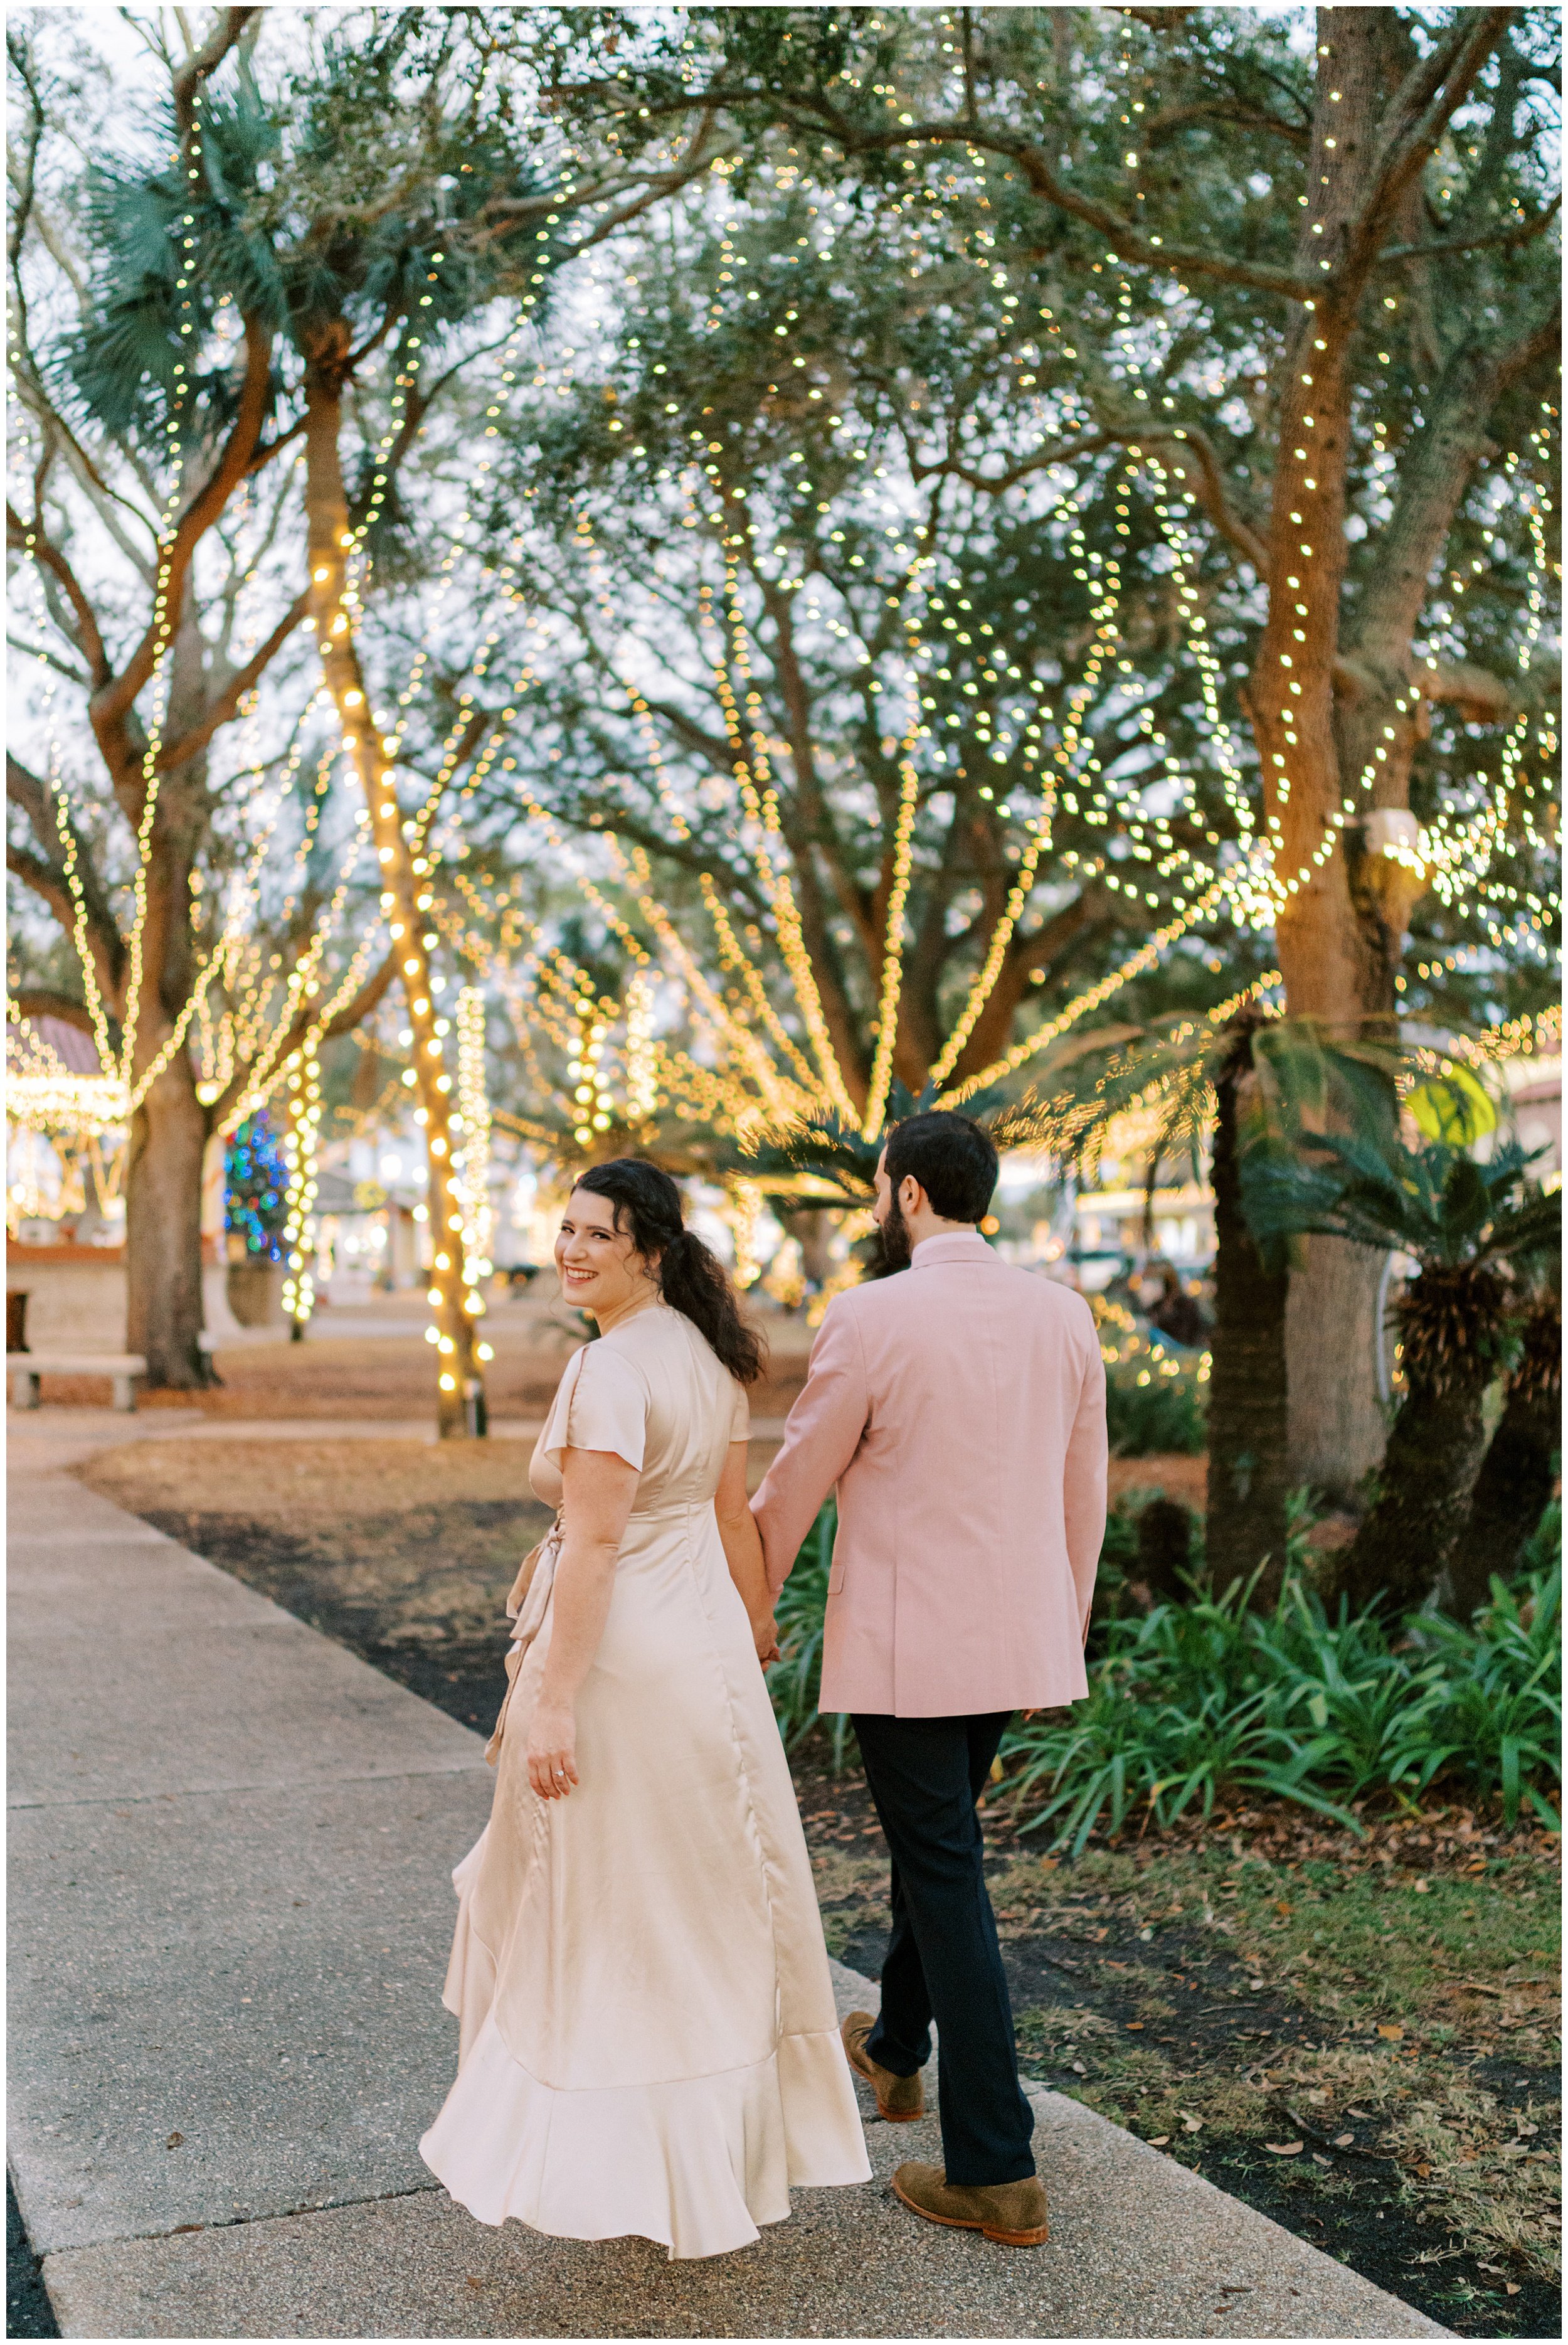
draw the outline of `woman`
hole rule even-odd
[[[450,2193],[485,2223],[514,2216],[546,2234],[584,2239],[642,2234],[683,2259],[734,2250],[789,2214],[789,2185],[847,2184],[870,2178],[854,2090],[842,2046],[804,1835],[759,1663],[776,1649],[760,1544],[746,1499],[747,1396],[762,1358],[718,1261],[683,1223],[676,1184],[651,1163],[624,1159],[589,1170],[571,1195],[555,1253],[565,1296],[595,1316],[601,1335],[570,1362],[533,1457],[531,1487],[559,1511],[556,1529],[519,1577],[491,1822],[454,1876],[460,1909],[443,2000],[460,2020],[459,2076],[420,2152]]]

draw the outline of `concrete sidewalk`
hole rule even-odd
[[[123,1416],[48,1409],[11,1421],[11,2161],[19,2203],[64,2333],[83,2336],[864,2336],[1411,2337],[1448,2332],[1069,2099],[1038,2092],[1037,2145],[1052,2200],[1052,2242],[1024,2253],[916,2223],[880,2188],[796,2194],[796,2217],[739,2256],[679,2266],[640,2239],[586,2246],[481,2228],[435,2188],[414,2147],[453,2074],[456,2030],[438,2001],[453,1914],[449,1871],[481,1828],[491,1792],[479,1739],[243,1586],[82,1486],[67,1468],[130,1431]],[[878,2178],[907,2156],[940,2157],[935,2121],[867,2130]],[[875,1993],[842,1971],[843,2008]]]

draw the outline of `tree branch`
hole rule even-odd
[[[1375,263],[1385,227],[1397,212],[1401,197],[1417,176],[1517,12],[1510,7],[1461,10],[1453,26],[1411,70],[1383,117],[1368,188],[1348,240],[1347,270],[1352,277]]]
[[[187,147],[197,127],[196,106],[201,83],[209,77],[240,39],[249,20],[259,14],[257,6],[231,6],[223,10],[214,31],[203,47],[192,54],[172,77],[172,97],[182,147]]]
[[[400,948],[393,947],[379,969],[322,1030],[322,1040],[334,1039],[357,1028],[379,1005],[398,974]]]
[[[6,798],[25,814],[42,855],[26,858],[29,868],[13,863],[15,874],[46,897],[61,925],[70,931],[75,928],[76,909],[63,868],[56,860],[61,844],[56,808],[46,783],[7,751],[6,763]],[[106,993],[118,990],[126,949],[108,898],[98,876],[87,840],[67,811],[66,827],[76,851],[77,875],[101,986]],[[48,876],[49,891],[39,886],[36,873]]]
[[[1562,197],[1560,190],[1543,212],[1533,218],[1511,228],[1463,239],[1440,239],[1421,244],[1410,244],[1385,249],[1378,257],[1376,265],[1381,268],[1421,259],[1442,256],[1489,247],[1517,248],[1531,242],[1543,234],[1561,209]]]
[[[270,391],[271,331],[255,313],[247,313],[244,325],[247,357],[245,378],[234,424],[211,475],[187,508],[166,551],[162,565],[165,607],[177,610],[196,547],[222,513],[231,493],[247,473],[258,442]],[[157,613],[120,675],[95,695],[90,713],[96,729],[104,739],[126,719],[137,695],[152,674],[164,636],[161,619]],[[229,16],[248,15],[249,11],[229,10]]]
[[[20,1017],[33,1019],[52,1018],[90,1035],[96,1033],[93,1020],[86,1005],[49,989],[24,988],[15,991],[10,998]]]
[[[74,927],[75,909],[63,870],[25,849],[7,842],[6,868],[46,903],[61,927],[69,932]]]
[[[58,581],[76,615],[80,634],[80,646],[86,660],[95,689],[102,687],[112,673],[95,612],[69,562],[44,533],[41,521],[31,526],[24,523],[8,501],[6,510],[8,545],[28,554]]]
[[[201,719],[182,736],[164,747],[157,759],[159,772],[178,768],[197,756],[232,716],[279,650],[310,610],[310,590],[303,591],[251,659],[231,677],[225,688],[209,703]]]

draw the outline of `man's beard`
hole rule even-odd
[[[889,1273],[902,1270],[911,1265],[913,1251],[908,1226],[902,1213],[898,1198],[895,1193],[890,1200],[888,1213],[880,1226],[880,1233],[885,1271]]]

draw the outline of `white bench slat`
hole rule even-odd
[[[112,1406],[117,1410],[128,1413],[136,1411],[136,1380],[147,1374],[145,1355],[48,1350],[6,1354],[6,1371],[11,1382],[12,1406],[19,1409],[35,1409],[39,1404],[39,1378],[42,1374],[105,1376],[112,1379]]]

